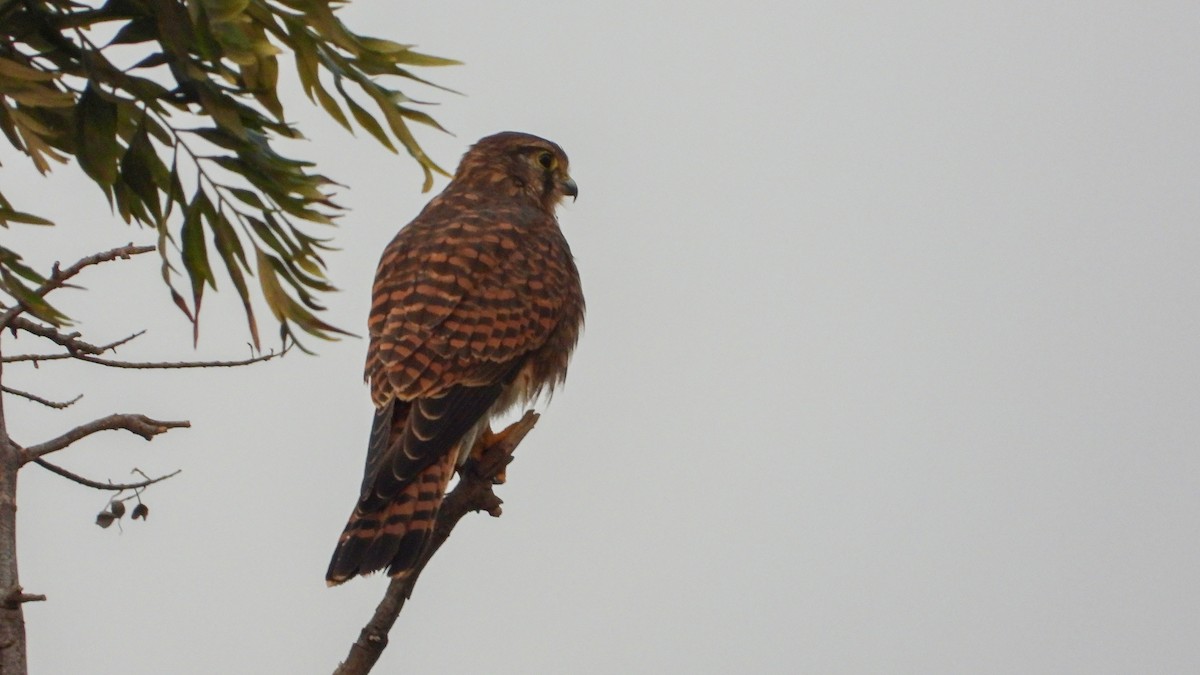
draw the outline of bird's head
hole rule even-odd
[[[502,132],[481,139],[465,154],[455,174],[454,181],[482,191],[507,190],[510,196],[527,195],[550,213],[566,197],[577,197],[579,189],[568,173],[568,158],[560,146],[548,140],[529,134],[514,132]]]

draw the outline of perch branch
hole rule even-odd
[[[159,477],[134,483],[116,483],[95,481],[66,470],[41,458],[35,458],[31,460],[38,465],[64,478],[83,486],[100,490],[105,490],[118,492],[128,490],[137,490],[173,477],[181,472],[181,469]]]
[[[65,269],[61,269],[58,263],[54,264],[50,277],[34,292],[38,297],[43,297],[50,292],[65,285],[67,281],[77,275],[87,267],[118,259],[128,259],[132,256],[150,252],[157,250],[155,246],[137,246],[130,244],[103,252],[84,257]],[[19,303],[0,314],[0,329],[9,326],[13,319],[26,310],[23,304]]]
[[[476,443],[471,457],[460,470],[460,478],[456,487],[448,493],[439,509],[430,542],[411,575],[404,579],[393,579],[370,620],[362,630],[358,639],[351,647],[347,659],[334,671],[334,675],[366,675],[375,665],[388,643],[388,634],[403,608],[425,566],[446,540],[457,523],[470,511],[485,511],[496,518],[501,515],[501,500],[493,493],[493,485],[499,482],[517,446],[537,422],[538,414],[530,410],[519,420],[498,433],[485,433]]]
[[[31,393],[15,389],[0,384],[0,391],[26,399],[54,409],[64,409],[74,404],[82,398],[82,393],[69,401],[58,402],[51,401]]]
[[[113,414],[76,427],[58,437],[25,449],[23,463],[30,461],[65,448],[83,438],[100,431],[123,429],[139,435],[148,440],[173,428],[190,428],[190,421],[158,421],[139,414]]]

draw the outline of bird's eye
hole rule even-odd
[[[549,152],[542,151],[538,156],[536,161],[544,168],[549,169],[553,168],[555,164],[555,157]]]

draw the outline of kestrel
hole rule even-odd
[[[578,272],[554,211],[564,197],[577,197],[577,186],[568,174],[568,158],[557,144],[529,134],[506,132],[482,138],[465,154],[451,182],[386,247],[377,270],[368,325],[369,339],[365,373],[376,409],[359,500],[336,546],[326,577],[330,585],[385,568],[393,578],[410,575],[428,541],[449,480],[493,415],[562,383],[583,323],[584,303]]]

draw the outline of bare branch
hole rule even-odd
[[[22,464],[63,449],[85,437],[103,430],[127,430],[148,440],[173,428],[187,428],[191,426],[189,421],[158,421],[139,414],[114,414],[79,426],[54,439],[25,448]]]
[[[0,384],[0,391],[27,399],[51,408],[58,409],[64,409],[77,402],[82,398],[82,393],[69,401],[59,402],[54,402],[31,393],[15,389]]]
[[[411,575],[403,579],[393,579],[370,620],[362,630],[358,639],[351,647],[347,659],[334,671],[334,675],[366,675],[375,665],[388,643],[388,634],[410,596],[420,574],[463,516],[472,511],[485,511],[496,518],[501,515],[501,500],[493,493],[493,485],[503,482],[504,471],[513,458],[512,453],[537,422],[539,415],[531,409],[519,420],[498,433],[487,432],[478,439],[469,459],[460,470],[460,479],[455,489],[448,493],[440,506],[429,545]]]
[[[111,481],[106,483],[92,480],[69,471],[40,458],[35,458],[31,460],[38,465],[60,476],[83,486],[96,489],[118,492],[128,490],[138,490],[173,477],[181,472],[181,469],[168,474],[151,479],[147,479],[136,483],[112,483]]]
[[[291,348],[294,343],[288,342],[280,352],[273,351],[266,354],[241,360],[229,361],[200,361],[134,362],[114,360],[80,354],[72,355],[78,360],[114,368],[131,369],[182,369],[197,368],[238,367],[267,361],[284,356]]]
[[[0,602],[0,607],[11,610],[17,608],[22,604],[27,602],[46,601],[47,599],[44,594],[28,594],[23,592],[23,588],[19,586],[13,586],[6,590]]]
[[[67,281],[80,273],[86,267],[118,259],[128,259],[132,256],[152,252],[158,249],[154,246],[136,246],[131,243],[122,247],[84,257],[64,270],[56,262],[49,277],[35,292],[39,297],[43,297],[52,291],[64,286]],[[13,319],[26,310],[25,306],[19,303],[0,315],[0,329],[9,326]]]
[[[20,330],[49,340],[65,348],[72,353],[100,354],[113,347],[103,347],[94,345],[79,339],[81,334],[77,332],[69,333],[64,333],[50,326],[32,321],[23,317],[14,317],[9,321],[9,325],[14,331]],[[113,345],[114,346],[130,340],[143,333],[143,331]]]
[[[12,323],[12,327],[49,339],[67,349],[67,353],[57,354],[25,354],[2,358],[2,363],[23,362],[33,362],[72,359],[114,368],[129,369],[175,369],[237,367],[268,361],[285,355],[295,343],[288,341],[279,352],[272,351],[258,356],[237,360],[139,362],[116,360],[98,356],[145,334],[144,330],[112,343],[96,346],[79,339],[79,333],[65,334],[51,327],[31,321],[23,317],[15,317]]]
[[[25,354],[8,357],[0,357],[0,362],[6,363],[27,361],[31,361],[35,363],[42,361],[76,358],[72,352],[56,354]],[[82,349],[78,350],[92,354],[102,354],[109,351],[114,351],[117,347],[127,343],[147,332],[143,330],[106,345],[96,346],[88,345],[90,349]],[[78,336],[78,333],[64,337],[71,338]],[[86,343],[76,340],[80,345],[87,345]],[[17,319],[18,322],[24,319]]]

